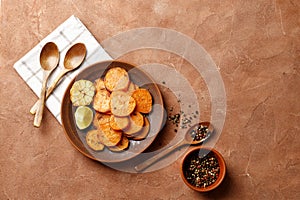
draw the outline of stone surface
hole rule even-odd
[[[0,199],[180,199],[300,199],[300,178],[299,174],[300,164],[299,156],[300,146],[299,136],[300,106],[299,102],[300,92],[300,4],[297,0],[285,1],[281,0],[267,1],[260,0],[248,1],[229,0],[221,1],[160,1],[156,0],[144,1],[95,1],[91,4],[81,0],[52,1],[12,0],[1,0],[0,4],[1,10],[0,47],[0,106]],[[33,127],[33,118],[28,111],[37,98],[13,69],[13,64],[55,28],[72,14],[78,16],[100,43],[106,39],[130,29],[142,27],[160,27],[176,30],[192,38],[203,46],[215,62],[222,76],[225,86],[227,98],[227,112],[223,131],[215,147],[225,158],[228,170],[225,182],[215,191],[205,194],[200,194],[189,189],[181,180],[179,168],[181,158],[163,169],[153,172],[142,174],[125,173],[111,169],[100,163],[88,159],[73,148],[64,135],[63,129],[47,109],[44,113],[43,125],[38,129]],[[136,64],[155,62],[174,67],[194,81],[205,91],[197,94],[205,105],[209,103],[209,95],[201,78],[193,79],[193,75],[182,68],[189,65],[185,60],[171,53],[151,50],[143,50],[124,55],[120,60]],[[201,105],[204,114],[203,119],[208,119],[210,107]],[[162,145],[168,141],[163,140]]]

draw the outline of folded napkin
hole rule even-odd
[[[80,20],[76,16],[72,16],[59,26],[23,57],[14,64],[14,68],[17,72],[39,98],[41,92],[43,72],[39,61],[39,57],[42,47],[49,41],[56,43],[60,52],[60,58],[59,65],[48,79],[48,87],[52,83],[55,78],[63,68],[63,63],[66,52],[71,46],[77,43],[84,43],[87,49],[86,57],[83,63],[77,70],[70,72],[62,78],[58,86],[49,97],[46,102],[46,105],[50,111],[56,118],[61,123],[60,109],[63,96],[68,85],[75,76],[86,67],[97,62],[112,59],[106,52]],[[29,113],[30,108],[28,108]]]

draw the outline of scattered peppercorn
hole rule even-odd
[[[173,122],[173,124],[178,124],[180,121],[180,114],[178,113],[179,114],[169,115],[168,120]]]
[[[181,110],[180,111],[179,113],[174,114],[171,112],[175,110],[174,109],[172,105],[169,109],[168,120],[169,121],[170,121],[177,126],[175,127],[180,127],[182,129],[190,128],[194,122],[192,121],[197,118],[199,113],[200,112],[196,111],[188,115]],[[188,106],[191,107],[191,105]]]
[[[185,172],[185,176],[189,183],[190,183],[194,186],[204,188],[209,186],[214,183],[215,183],[219,176],[219,173],[220,169],[218,161],[212,152],[211,152],[206,155],[206,156],[202,157],[197,154],[192,156],[188,161],[187,167]]]

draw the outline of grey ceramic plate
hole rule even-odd
[[[98,161],[111,163],[114,162],[119,162],[128,160],[140,154],[148,147],[149,147],[156,137],[162,127],[164,115],[163,108],[163,100],[160,92],[153,80],[148,74],[130,64],[117,61],[106,61],[91,65],[78,74],[68,87],[64,95],[62,103],[61,111],[62,123],[66,136],[74,147],[87,157]],[[73,106],[70,100],[70,90],[74,82],[81,79],[89,80],[93,82],[100,77],[104,77],[108,69],[118,66],[124,68],[129,74],[131,80],[140,87],[148,89],[152,95],[153,101],[153,109],[147,116],[150,122],[150,130],[148,136],[144,140],[138,141],[130,140],[129,148],[120,152],[113,152],[106,148],[102,151],[98,152],[91,150],[86,143],[85,138],[86,133],[94,127],[92,125],[88,128],[84,130],[79,130],[76,126],[74,118],[74,114],[76,107]],[[92,108],[91,103],[90,108]]]

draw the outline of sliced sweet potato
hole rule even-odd
[[[125,90],[127,89],[130,82],[129,76],[126,70],[120,67],[115,67],[108,70],[104,78],[104,82],[106,89],[112,92],[112,91],[119,90]]]
[[[103,79],[99,78],[100,79],[95,80],[94,84],[96,91],[96,92],[102,90],[106,90],[106,89]]]
[[[96,111],[104,113],[107,112],[109,112],[111,108],[110,107],[110,93],[106,90],[100,90],[98,91],[97,91],[95,96],[94,97],[93,107]]]
[[[152,109],[152,97],[149,91],[143,88],[141,88],[136,90],[132,93],[132,97],[135,99],[136,103],[136,109],[138,112],[145,113],[150,113]]]
[[[96,112],[95,115],[93,122],[94,128],[95,126],[98,130],[101,124],[109,123],[110,119],[110,114],[107,114]]]
[[[122,133],[123,132],[114,130],[110,127],[109,123],[107,123],[99,125],[99,140],[106,146],[114,146],[118,144],[121,141],[122,137]]]
[[[131,95],[136,89],[136,85],[132,82],[131,81],[128,87],[126,92],[130,94]]]
[[[147,117],[145,117],[144,120],[144,125],[142,129],[140,131],[133,135],[131,139],[136,140],[142,140],[146,138],[148,134],[150,129],[150,125],[149,121]]]
[[[123,136],[121,141],[115,146],[111,146],[108,148],[112,151],[118,152],[126,149],[129,147],[129,141],[127,137],[125,136]]]
[[[127,128],[129,124],[129,118],[127,117],[119,117],[112,115],[110,117],[110,126],[115,130],[123,130]]]
[[[105,146],[103,145],[99,139],[98,134],[98,130],[91,130],[87,133],[86,137],[86,141],[89,147],[94,150],[97,151],[101,151],[103,150]]]
[[[140,131],[142,128],[144,124],[144,116],[140,113],[136,111],[134,111],[130,116],[129,118],[130,122],[130,123],[127,129],[124,130],[124,133],[129,136],[134,134]]]
[[[112,114],[116,116],[123,117],[128,116],[133,112],[136,105],[136,103],[133,97],[132,97],[127,93],[123,91],[115,91],[111,93],[110,98],[110,106]]]

